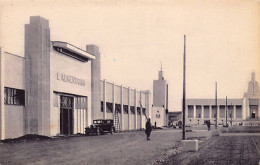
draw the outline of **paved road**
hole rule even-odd
[[[60,139],[56,139],[28,142],[23,142],[11,144],[8,143],[0,144],[0,164],[73,164],[104,164],[108,165],[111,164],[115,165],[120,164],[139,165],[152,164],[162,156],[170,149],[181,139],[181,131],[170,129],[172,130],[160,130],[152,132],[151,141],[147,141],[144,132],[145,131],[120,133],[112,135],[109,134],[100,136],[92,136],[72,137]],[[206,131],[202,131],[198,132],[193,132],[187,133],[187,137],[202,136],[208,136],[211,134]]]
[[[172,157],[166,162],[162,164],[173,164],[171,165],[180,164],[185,164],[194,165],[198,164],[203,165],[219,165],[217,164],[226,165],[257,165],[260,160],[260,156],[256,146],[256,142],[254,142],[260,138],[259,136],[221,136],[217,137],[213,137],[207,140],[200,145],[198,152],[184,152],[179,155]]]

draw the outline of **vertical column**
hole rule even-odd
[[[197,116],[196,112],[197,113],[196,111],[197,109],[195,104],[193,108],[194,110],[194,118],[195,120],[197,118],[196,114]]]
[[[140,112],[141,110],[140,115],[140,129],[142,129],[142,117],[143,119],[142,115],[143,117],[142,111],[143,113],[143,109],[140,105]],[[141,105],[142,103],[142,91],[140,89],[140,99]],[[142,106],[143,106],[144,105],[142,105]]]
[[[30,24],[25,24],[25,88],[25,94],[26,92],[25,100],[25,109],[26,115],[25,113],[26,134],[33,134],[50,135],[50,47],[51,49],[50,40],[50,34],[49,21],[39,16],[30,17]]]
[[[113,82],[112,87],[112,102],[113,106],[112,104],[113,108],[112,106],[112,111],[114,122],[115,120],[115,85]],[[120,122],[120,121],[119,120],[119,122]]]
[[[130,103],[130,87],[128,87],[128,130],[131,130],[131,116]]]
[[[104,81],[103,86],[103,119],[106,119],[106,81],[104,78],[104,80],[103,83]]]
[[[233,108],[234,112],[234,117],[232,118],[236,119],[236,106],[235,104]]]
[[[212,115],[212,107],[213,106],[209,105],[209,119],[213,118],[211,117]]]
[[[82,120],[81,115],[82,117],[81,109],[79,107],[79,131],[81,134],[82,125],[81,127],[82,123]]]
[[[187,123],[191,122],[188,120],[189,118],[188,112],[189,114],[188,106],[189,108],[188,104],[186,104],[185,113],[186,124]],[[181,117],[183,120],[183,114],[182,112],[182,117]]]
[[[152,117],[152,113],[150,103],[150,92],[148,89],[146,92],[146,106],[145,104],[146,110],[146,114],[147,118],[151,118],[151,122],[153,122],[152,119],[151,115]]]
[[[101,86],[100,82],[101,78],[101,67],[99,47],[95,45],[86,45],[86,51],[91,54],[95,56],[95,60],[91,60],[91,108],[87,108],[87,115],[88,113],[87,119],[91,121],[92,123],[93,119],[101,118],[99,116],[101,109],[100,103],[101,105],[101,97],[100,99],[101,91]],[[88,124],[91,122],[87,122]],[[88,107],[90,107],[89,104]],[[90,98],[89,96],[88,99]],[[91,116],[90,114],[91,112]]]
[[[246,97],[243,97],[242,102],[242,106],[241,108],[242,112],[242,119],[245,120],[246,104]]]
[[[147,90],[145,93],[145,102],[146,114],[145,114],[147,117],[148,119],[150,114],[149,111],[149,94]],[[152,122],[152,121],[151,120],[151,122]]]
[[[0,140],[6,139],[5,138],[5,117],[4,100],[4,52],[1,48],[0,46],[0,127],[1,125],[0,130]]]
[[[137,130],[137,92],[135,88],[134,92],[135,92],[134,96],[135,102],[134,100],[135,114],[133,115],[135,115],[134,119],[135,125],[135,130]]]
[[[73,125],[73,132],[74,134],[77,133],[77,97],[74,97],[73,102],[74,102],[73,107],[72,114],[73,112],[73,123],[72,121]]]
[[[204,119],[204,105],[201,105],[202,111],[201,115],[201,119]]]
[[[120,95],[121,105],[121,130],[123,130],[124,126],[124,115],[123,102],[123,87],[121,84],[121,91]]]

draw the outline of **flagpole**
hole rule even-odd
[[[215,127],[217,130],[217,121],[218,113],[217,100],[217,82],[215,82],[215,100],[216,112],[215,123]]]
[[[186,107],[185,102],[185,98],[186,100],[185,95],[185,91],[186,93],[185,88],[186,82],[185,78],[186,66],[186,35],[184,35],[184,55],[183,59],[184,57],[183,66],[183,97],[182,101],[183,101],[182,107],[183,115],[183,127],[182,140],[185,140],[185,105]]]

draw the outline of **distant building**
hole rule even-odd
[[[154,80],[153,83],[153,100],[152,115],[152,119],[153,125],[156,121],[158,127],[165,126],[167,126],[167,122],[168,104],[168,84],[166,80],[164,78],[162,68],[161,69],[158,74],[158,80]]]
[[[248,85],[248,89],[245,93],[243,98],[236,98],[238,99],[230,98],[227,99],[227,108],[226,105],[226,99],[217,99],[217,106],[214,99],[187,99],[186,110],[185,116],[187,124],[193,124],[199,125],[203,124],[208,121],[215,124],[216,113],[217,115],[217,122],[222,125],[226,123],[226,116],[227,118],[228,125],[232,124],[232,125],[240,123],[254,123],[258,122],[260,118],[259,105],[259,100],[260,96],[258,83],[255,79],[255,74],[253,71],[251,78],[251,80]]]

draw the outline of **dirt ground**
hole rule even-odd
[[[112,135],[110,134],[98,136],[89,136],[71,137],[28,142],[12,143],[0,143],[0,165],[7,164],[89,164],[87,165],[96,164],[109,164],[113,165],[122,164],[136,165],[155,164],[169,154],[179,154],[173,150],[181,139],[182,135],[181,130],[166,129],[168,130],[159,130],[153,131],[151,137],[153,139],[147,142],[144,131],[131,132],[117,133]],[[186,138],[202,136],[208,137],[210,136],[210,132],[203,130],[198,130],[194,132],[186,132]]]
[[[253,138],[259,138],[259,136],[252,137],[248,136],[216,136],[207,140],[200,145],[199,151],[195,152],[184,152],[176,156],[170,158],[166,161],[160,164],[163,165],[194,165],[198,164],[203,165],[257,165],[260,160],[260,156],[254,143]]]

